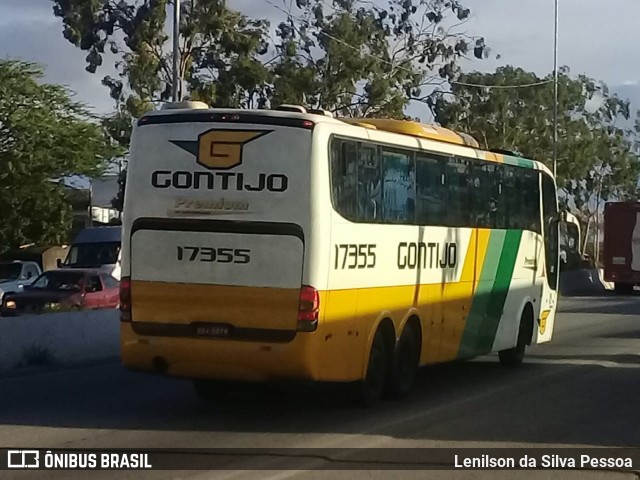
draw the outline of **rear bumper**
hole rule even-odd
[[[299,333],[292,341],[285,343],[269,343],[263,342],[152,336],[142,336],[135,333],[130,323],[121,323],[121,356],[124,366],[133,370],[157,373],[178,377],[256,382],[283,379],[341,381],[357,380],[357,378],[344,378],[345,370],[341,364],[332,365],[337,359],[322,358],[321,349],[324,336],[318,331],[311,333]]]

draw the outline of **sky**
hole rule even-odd
[[[640,13],[640,0],[559,0],[559,65],[569,65],[573,74],[584,74],[605,81],[614,90],[631,99],[636,108],[640,108],[640,64],[637,51],[640,35],[637,24]],[[61,21],[53,15],[51,0],[0,0],[0,58],[17,58],[42,63],[46,68],[46,81],[64,84],[78,94],[76,98],[90,105],[96,113],[107,113],[113,109],[113,103],[100,81],[104,75],[114,73],[108,60],[96,75],[84,71],[86,54],[63,39]],[[484,37],[493,54],[489,60],[463,62],[463,70],[491,71],[500,65],[513,64],[543,76],[553,71],[554,21],[554,0],[462,0],[463,5],[472,10],[471,19],[459,29],[470,35]],[[283,14],[265,0],[227,0],[230,6],[254,17],[266,18],[277,25]],[[409,112],[414,116],[424,116],[426,107],[414,104]],[[289,0],[269,0],[275,4],[288,5]],[[501,59],[495,60],[495,54],[499,54]]]

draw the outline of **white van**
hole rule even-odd
[[[108,227],[98,227],[85,229],[78,234],[74,240],[64,262],[60,262],[59,268],[99,268],[110,274],[114,279],[120,280],[121,270],[121,227],[117,226],[110,226]]]

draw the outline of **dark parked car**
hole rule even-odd
[[[96,269],[78,269],[70,270],[63,269],[47,271],[37,277],[33,283],[24,287],[23,292],[4,296],[1,312],[3,316],[11,316],[29,313],[42,313],[48,311],[94,309],[107,308],[116,308],[119,303],[119,282],[108,274]]]

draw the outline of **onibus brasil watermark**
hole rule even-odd
[[[21,450],[7,450],[7,468],[12,469],[149,469],[153,468],[147,453],[95,453],[57,452],[45,451],[42,455],[40,450],[25,449]]]

